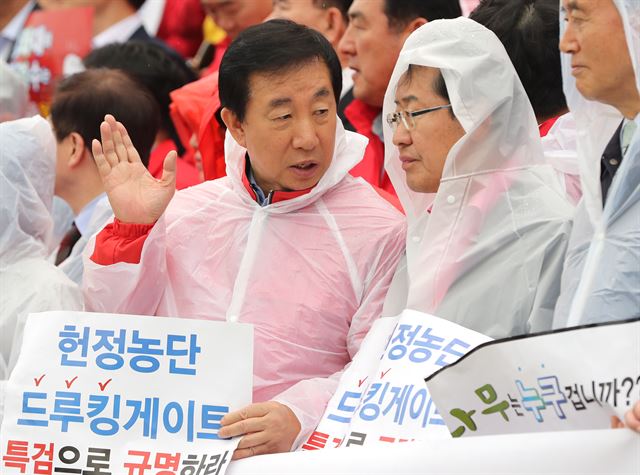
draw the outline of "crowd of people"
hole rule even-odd
[[[242,436],[234,458],[296,450],[317,425],[342,376],[374,321],[410,309],[432,314],[495,339],[640,317],[640,48],[640,3],[635,0],[304,0],[9,0],[0,15],[0,222],[0,380],[7,380],[19,353],[25,316],[34,311],[75,310],[207,319],[251,323],[255,332],[253,404],[224,417],[220,437]],[[83,59],[83,70],[59,79],[47,119],[32,115],[25,84],[11,70],[12,50],[29,12],[81,5],[94,7],[93,51]],[[612,425],[640,430],[640,402]],[[202,44],[204,22],[213,40]]]

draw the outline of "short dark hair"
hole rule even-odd
[[[313,5],[317,7],[323,9],[333,7],[338,8],[343,15],[344,19],[348,21],[348,11],[353,1],[354,0],[312,0]]]
[[[83,61],[86,68],[106,68],[122,70],[149,90],[157,102],[160,110],[161,128],[166,131],[177,146],[179,155],[184,154],[184,147],[179,138],[170,116],[169,107],[171,102],[170,93],[195,79],[195,76],[189,76],[185,70],[172,58],[167,53],[161,46],[149,41],[128,41],[124,43],[113,43],[94,50],[87,55]]]
[[[240,121],[244,120],[250,93],[249,88],[250,75],[258,73],[280,74],[300,67],[317,59],[327,65],[337,105],[342,87],[342,75],[340,62],[332,46],[321,33],[288,20],[271,20],[246,29],[231,43],[222,59],[219,71],[219,93],[221,105],[232,111]]]
[[[54,94],[51,110],[51,118],[57,140],[61,141],[73,131],[81,135],[85,143],[85,147],[90,150],[93,139],[100,139],[100,125],[106,114],[111,114],[125,126],[145,166],[148,164],[149,155],[159,128],[159,113],[157,104],[153,97],[145,88],[121,71],[112,69],[90,69],[83,72],[70,76],[59,83]]]
[[[462,15],[461,7],[458,0],[384,0],[384,12],[387,17],[389,26],[400,28],[405,26],[414,19],[422,17],[429,21],[441,19],[449,19],[456,18]]]
[[[483,0],[469,17],[494,32],[503,44],[524,87],[538,119],[547,119],[558,115],[566,111],[567,107],[562,85],[562,77],[558,44],[559,32],[559,4],[557,0]]]
[[[438,74],[434,79],[432,84],[432,88],[435,94],[441,97],[446,103],[450,104],[450,98],[447,87],[446,83],[442,74],[441,70],[438,69]],[[410,63],[406,72],[402,78],[403,82],[410,83],[412,80],[413,73],[416,67],[425,67],[423,66],[417,66]],[[453,109],[449,109],[451,116],[455,118],[453,111]]]
[[[137,10],[139,10],[145,2],[147,0],[127,0],[128,4]]]

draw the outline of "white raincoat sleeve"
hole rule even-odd
[[[577,134],[577,147],[583,198],[578,206],[563,271],[561,292],[554,314],[554,329],[631,318],[640,316],[640,185],[640,113],[635,118],[636,132],[609,189],[604,208],[601,194],[600,163],[602,153],[623,119],[622,113],[610,106],[586,99],[579,93],[571,73],[571,57],[562,53],[563,83],[568,105],[576,120]],[[636,0],[613,0],[620,14],[635,75],[636,86],[640,91],[640,3]],[[564,18],[561,18],[561,35],[565,26]]]
[[[143,245],[139,263],[119,262],[106,266],[95,263],[91,258],[95,248],[96,236],[91,237],[83,253],[84,274],[83,279],[83,292],[87,311],[114,313],[125,313],[141,315],[155,315],[160,301],[165,293],[169,288],[169,280],[166,268],[166,212],[148,233]],[[140,238],[147,233],[142,233],[131,238]]]
[[[385,247],[380,254],[379,261],[373,268],[366,285],[367,291],[356,314],[352,318],[347,337],[347,347],[351,361],[358,351],[363,340],[375,320],[381,316],[384,302],[388,289],[404,250],[405,239],[404,225],[389,230],[391,238],[387,241]],[[291,449],[296,450],[309,436],[319,423],[327,404],[337,388],[341,376],[348,365],[340,371],[326,378],[317,378],[301,381],[276,396],[274,400],[288,406],[295,414],[301,425],[301,430]]]

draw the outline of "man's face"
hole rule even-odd
[[[225,31],[231,39],[235,38],[243,31],[249,27],[262,22],[268,16],[271,11],[272,5],[272,0],[201,0],[205,12],[212,17],[217,25]]]
[[[355,70],[354,79],[354,96],[368,104],[378,107],[382,106],[386,89],[403,44],[406,38],[411,32],[410,28],[398,29],[389,26],[387,17],[384,12],[384,0],[354,0],[349,10],[349,25],[339,45],[339,52],[348,58],[348,66]]]
[[[398,147],[403,170],[405,171],[407,184],[412,191],[424,193],[437,193],[448,153],[455,143],[464,136],[465,132],[458,120],[452,117],[449,109],[440,109],[413,118],[415,128],[408,130],[400,121],[393,135],[393,143]],[[439,73],[438,69],[414,66],[409,80],[406,74],[400,79],[395,98],[396,111],[413,111],[446,105],[447,101],[434,92],[433,83]]]
[[[271,15],[266,19],[287,19],[314,29],[322,33],[326,26],[326,21],[325,14],[326,10],[320,7],[312,0],[273,0],[273,9]]]
[[[560,50],[571,55],[572,74],[575,78],[578,90],[585,98],[598,101],[618,107],[626,102],[633,95],[637,96],[635,78],[619,13],[612,0],[563,0],[563,7],[566,11],[567,21],[566,30],[560,42]]]
[[[335,97],[327,66],[319,60],[313,60],[302,67],[276,74],[252,74],[249,82],[250,92],[244,122],[229,128],[235,139],[248,150],[252,167],[257,183],[265,192],[283,190],[302,190],[315,186],[331,164],[335,142],[336,112]]]

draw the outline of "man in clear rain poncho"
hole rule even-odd
[[[575,2],[563,2],[564,30],[561,42],[565,94],[570,108],[576,119],[581,177],[584,196],[577,209],[562,280],[562,291],[555,313],[554,326],[560,327],[619,320],[640,316],[640,134],[637,130],[640,118],[640,4],[637,0],[582,0]]]
[[[385,97],[384,111],[387,122],[384,130],[386,147],[385,166],[406,212],[408,219],[406,265],[399,267],[385,304],[385,315],[395,315],[408,308],[432,314],[494,338],[500,338],[550,329],[559,288],[561,268],[569,234],[572,207],[567,201],[557,174],[545,159],[534,114],[524,89],[501,43],[493,33],[471,19],[431,21],[409,36],[402,50]]]
[[[561,49],[562,53],[564,90],[569,107],[576,119],[578,152],[583,192],[583,199],[577,209],[562,278],[562,289],[554,317],[554,327],[560,328],[640,317],[640,131],[640,3],[636,0],[562,0]],[[627,425],[640,432],[640,402],[626,416]]]
[[[338,382],[337,374],[352,358],[374,319],[380,315],[383,300],[405,244],[405,227],[402,215],[363,181],[347,174],[362,157],[367,140],[344,130],[335,113],[341,87],[341,67],[333,48],[319,33],[291,22],[275,20],[246,29],[229,47],[221,64],[219,79],[223,118],[228,128],[225,147],[227,176],[178,192],[174,198],[175,156],[166,157],[162,181],[153,179],[140,163],[123,127],[111,117],[101,125],[102,146],[95,140],[93,149],[116,219],[99,234],[85,256],[85,292],[88,310],[234,321],[254,324],[254,403],[245,410],[224,416],[220,437],[243,435],[236,457],[288,450],[314,428]]]
[[[47,259],[55,247],[53,236],[53,221],[51,213],[55,175],[55,140],[50,124],[40,116],[0,123],[0,422],[2,418],[3,380],[7,379],[16,359],[22,339],[22,327],[28,313],[52,310],[82,310],[81,289]]]

